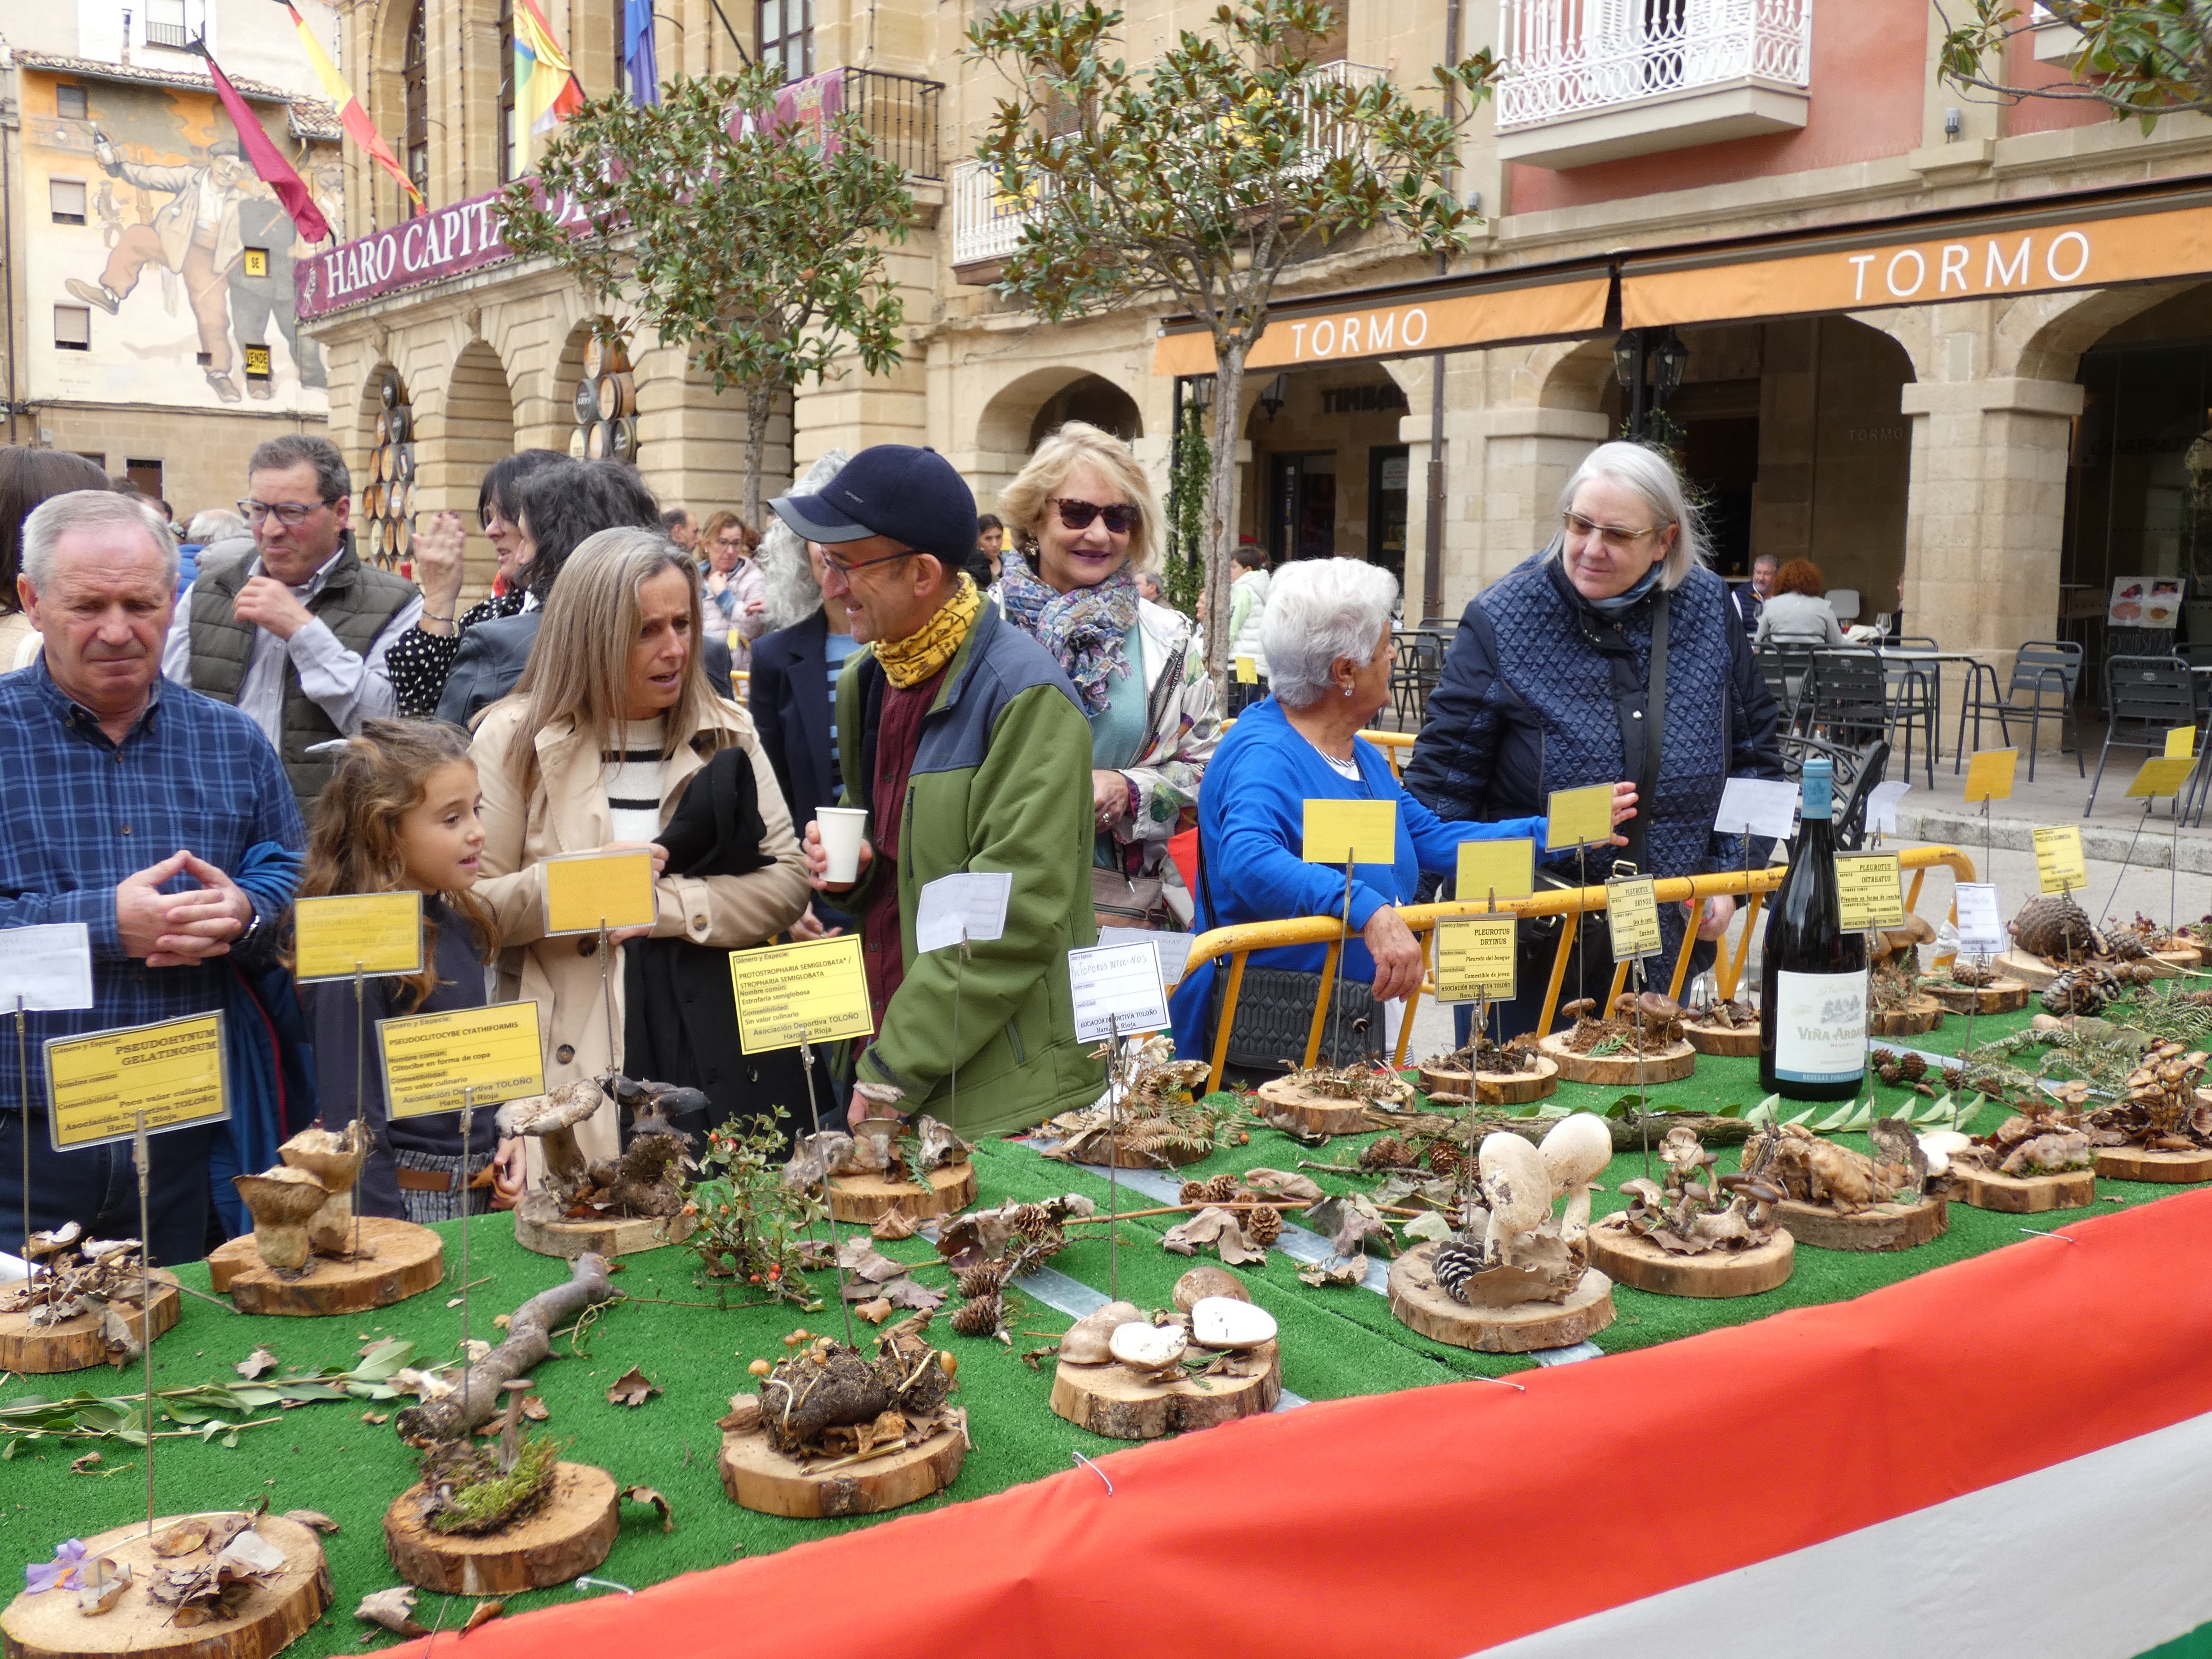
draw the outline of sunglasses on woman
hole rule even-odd
[[[1096,520],[1103,517],[1106,529],[1113,535],[1126,535],[1133,532],[1139,520],[1139,510],[1134,504],[1121,503],[1101,505],[1072,498],[1051,498],[1064,527],[1078,532],[1089,527]]]

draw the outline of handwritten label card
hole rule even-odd
[[[1746,834],[1778,839],[1789,837],[1795,830],[1799,795],[1798,786],[1784,781],[1730,777],[1725,781],[1714,824],[1715,832],[1726,835]]]
[[[2126,793],[2127,798],[2142,799],[2167,798],[2177,794],[2185,783],[2195,765],[2193,757],[2169,756],[2148,759],[2142,765]]]
[[[2087,876],[2080,830],[2075,825],[2034,828],[2031,831],[2040,891],[2046,894],[2064,892],[2087,887]]]
[[[971,943],[994,940],[1002,937],[1013,876],[1008,872],[971,872],[948,875],[926,884],[921,890],[915,927],[917,950],[925,953],[959,944],[963,936]]]
[[[1108,1041],[1117,1033],[1124,1037],[1165,1028],[1170,1023],[1158,955],[1150,942],[1139,944],[1105,945],[1069,951],[1067,957],[1078,1040],[1085,1042]]]
[[[1461,902],[1502,901],[1530,896],[1534,891],[1534,841],[1526,837],[1505,840],[1462,842],[1458,849],[1456,894]]]
[[[301,984],[352,978],[357,968],[367,975],[414,975],[422,967],[422,893],[409,891],[303,898],[295,901],[295,976]]]
[[[1971,757],[1963,796],[1964,803],[1971,805],[2009,799],[2013,793],[2014,780],[2019,757],[2017,748],[1976,752]]]
[[[1515,996],[1516,922],[1511,917],[1440,918],[1435,928],[1435,981],[1438,1000],[1455,1003],[1482,999],[1507,1001]]]
[[[229,1116],[225,1085],[223,1016],[218,1012],[181,1019],[48,1040],[43,1048],[50,1098],[49,1139],[57,1152],[133,1139],[136,1114],[143,1112],[149,1133],[222,1121]]]
[[[538,1006],[532,1000],[476,1008],[379,1020],[376,1024],[389,1117],[398,1119],[459,1111],[466,1103],[480,1108],[545,1092]]]
[[[1893,854],[1844,854],[1836,857],[1841,927],[1848,930],[1863,930],[1871,927],[1900,927],[1905,921],[1899,857]]]
[[[2001,913],[1998,892],[1994,884],[1960,882],[1954,889],[1960,953],[1972,957],[1989,957],[2001,953],[2008,948],[2009,940]]]
[[[744,1052],[750,1054],[872,1035],[874,1025],[860,939],[855,934],[730,952],[731,970]]]
[[[1394,800],[1308,799],[1304,804],[1304,861],[1342,866],[1350,848],[1352,863],[1388,865],[1395,863],[1397,803]]]
[[[1656,899],[1656,878],[1640,877],[1607,882],[1608,922],[1613,955],[1618,963],[1659,953],[1664,947]]]
[[[26,1012],[55,1012],[86,1009],[94,1006],[91,949],[87,923],[41,924],[0,931],[0,1012],[13,1012],[19,1005]]]
[[[544,861],[548,935],[554,936],[595,933],[603,926],[610,929],[654,925],[658,912],[651,853],[642,851],[588,854],[549,858]]]
[[[1552,791],[1547,802],[1546,848],[1547,851],[1609,842],[1614,834],[1612,812],[1613,785],[1603,784],[1580,788]]]

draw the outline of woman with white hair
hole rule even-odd
[[[993,594],[1013,625],[1037,640],[1067,673],[1091,726],[1093,738],[1094,904],[1101,925],[1152,927],[1188,924],[1193,906],[1166,847],[1199,799],[1200,784],[1220,732],[1218,702],[1196,628],[1182,615],[1141,596],[1135,578],[1159,565],[1162,519],[1142,469],[1125,442],[1094,425],[1070,421],[1047,437],[997,502],[1016,544],[1001,555],[1000,580]]]
[[[1215,751],[1200,800],[1199,927],[1346,913],[1346,877],[1341,865],[1304,861],[1304,805],[1311,799],[1386,800],[1397,805],[1395,856],[1390,863],[1360,863],[1352,869],[1348,923],[1358,937],[1346,945],[1341,969],[1348,981],[1370,981],[1376,1004],[1401,1000],[1420,981],[1421,949],[1395,908],[1413,901],[1422,874],[1453,872],[1462,841],[1544,836],[1544,818],[1532,813],[1494,822],[1446,822],[1401,788],[1382,752],[1357,735],[1389,701],[1396,582],[1388,572],[1362,561],[1340,558],[1292,562],[1273,576],[1261,635],[1271,671],[1272,696],[1242,715]],[[1172,1000],[1179,1052],[1203,1055],[1216,1018],[1212,963],[1194,965]],[[1274,1001],[1295,1007],[1297,981],[1269,980],[1273,972],[1307,975],[1316,993],[1324,945],[1256,951],[1249,960],[1243,996],[1267,982]],[[1245,1064],[1269,1066],[1276,1060],[1239,1035],[1249,1024],[1242,1007],[1230,1050]],[[1387,1039],[1372,1024],[1358,1042],[1345,1044],[1342,1060]],[[1309,993],[1297,1022],[1300,1049],[1314,1000]],[[1625,788],[1616,793],[1616,817],[1626,817],[1633,801]]]
[[[1641,798],[1621,856],[1591,865],[1593,879],[1623,865],[1663,878],[1741,866],[1741,844],[1713,833],[1717,805],[1728,777],[1780,778],[1775,709],[1722,580],[1706,568],[1701,523],[1673,465],[1661,452],[1631,442],[1601,444],[1576,470],[1559,499],[1560,529],[1547,546],[1483,592],[1466,610],[1404,778],[1407,790],[1448,819],[1540,811],[1551,791],[1626,781]],[[1584,926],[1567,984],[1603,989],[1613,968],[1602,926]],[[1508,1035],[1533,1029],[1540,1017],[1548,973],[1523,972],[1521,998],[1502,1013]],[[1694,969],[1708,963],[1734,912],[1733,899],[1711,899],[1698,921]],[[1547,969],[1556,942],[1524,923],[1524,967]],[[1669,966],[1689,921],[1686,907],[1670,907],[1661,915]],[[1554,870],[1572,878],[1573,855],[1559,855]]]

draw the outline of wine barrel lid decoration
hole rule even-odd
[[[368,477],[362,490],[360,515],[356,526],[356,544],[367,562],[380,568],[401,572],[412,550],[412,483],[416,459],[411,405],[405,384],[397,370],[386,366],[377,374],[378,406],[373,420],[374,443],[365,465]]]
[[[614,459],[635,465],[638,460],[637,386],[632,362],[615,320],[604,316],[596,319],[584,343],[580,375],[571,398],[576,427],[570,439],[569,453],[582,459]]]
[[[1776,1213],[1785,1191],[1772,1179],[1771,1166],[1778,1141],[1768,1137],[1763,1155],[1739,1174],[1720,1175],[1717,1155],[1705,1150],[1693,1130],[1680,1127],[1668,1130],[1657,1151],[1666,1170],[1663,1183],[1641,1176],[1620,1184],[1631,1205],[1594,1225],[1588,1235],[1590,1261],[1615,1281],[1657,1294],[1723,1298],[1763,1292],[1787,1281],[1792,1269],[1795,1243]]]

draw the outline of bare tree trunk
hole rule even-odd
[[[757,532],[764,533],[763,481],[766,441],[772,415],[775,388],[772,380],[750,383],[746,388],[747,439],[748,451],[745,468],[743,516],[747,526]]]
[[[1224,349],[1217,347],[1217,379],[1212,410],[1213,428],[1210,439],[1211,472],[1207,482],[1206,532],[1203,544],[1204,582],[1207,643],[1206,666],[1218,686],[1224,688],[1234,642],[1229,635],[1230,590],[1234,573],[1231,559],[1236,546],[1237,457],[1241,429],[1241,391],[1247,342],[1237,337]]]

